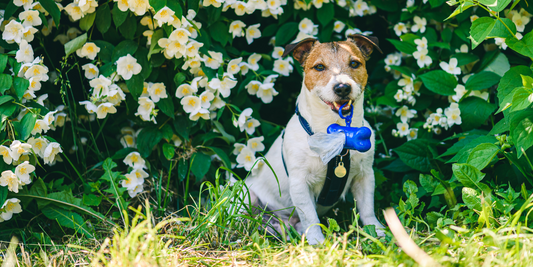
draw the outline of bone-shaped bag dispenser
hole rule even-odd
[[[371,147],[370,136],[371,138],[371,130],[366,127],[350,127],[352,119],[353,113],[353,105],[350,106],[350,114],[346,116],[343,116],[342,111],[344,107],[348,104],[350,105],[352,101],[345,103],[340,107],[338,112],[340,117],[345,120],[347,126],[342,126],[336,123],[331,125],[327,128],[327,134],[343,132],[345,135],[345,139],[344,148],[354,150],[361,152],[367,152]]]

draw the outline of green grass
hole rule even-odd
[[[389,230],[383,238],[376,238],[371,228],[361,228],[355,219],[346,229],[341,229],[334,220],[329,220],[323,228],[326,235],[324,244],[316,246],[307,245],[303,238],[290,229],[286,230],[291,239],[285,240],[266,235],[259,226],[261,215],[249,216],[237,213],[239,207],[232,204],[238,199],[240,190],[244,190],[243,183],[239,182],[232,188],[205,183],[204,189],[209,193],[210,199],[189,206],[180,213],[191,216],[180,216],[174,214],[165,218],[155,218],[151,209],[131,208],[122,227],[113,229],[108,226],[98,225],[104,229],[98,232],[94,239],[66,236],[60,241],[48,246],[36,244],[19,244],[8,249],[9,243],[0,243],[0,261],[3,266],[104,266],[296,266],[416,266],[415,260],[408,256],[397,244],[406,242],[396,239]],[[517,218],[529,212],[531,199],[504,224],[494,220],[489,228],[468,229],[452,225],[428,231],[426,225],[420,224],[419,228],[406,229],[416,244],[438,263],[444,266],[533,266],[533,229],[521,226]],[[143,206],[149,207],[147,199]]]

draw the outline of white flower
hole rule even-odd
[[[209,108],[211,104],[210,101],[212,101],[215,97],[213,93],[208,91],[204,91],[199,97],[201,101],[201,107],[205,109]]]
[[[273,70],[274,71],[284,76],[289,76],[293,69],[293,67],[288,61],[281,59],[277,59],[276,61],[275,59]]]
[[[223,57],[222,53],[218,52],[208,51],[209,56],[204,55],[203,57],[205,60],[205,65],[213,69],[218,69],[223,61]]]
[[[33,0],[14,0],[13,3],[15,5],[19,7],[22,6],[24,6],[25,11],[26,10],[31,8],[33,3]]]
[[[237,155],[241,153],[242,149],[246,147],[246,145],[241,143],[235,143],[234,145],[234,149],[232,153],[235,155]]]
[[[20,23],[14,20],[11,20],[4,28],[3,32],[2,37],[6,42],[11,43],[15,42],[19,44],[24,36],[25,29],[24,26]]]
[[[231,89],[235,87],[237,83],[237,81],[233,80],[229,77],[225,76],[222,81],[218,78],[214,78],[208,83],[208,87],[218,90],[223,97],[228,97],[231,93]]]
[[[143,15],[147,12],[150,7],[148,0],[127,0],[128,4],[130,10],[136,14],[134,15],[141,16]]]
[[[513,15],[512,20],[515,23],[517,31],[519,32],[523,32],[525,28],[526,25],[530,22],[530,18],[526,16],[523,16],[519,13],[517,13]]]
[[[99,73],[99,70],[94,64],[88,63],[84,65],[83,64],[82,68],[85,72],[84,73],[85,77],[90,80],[95,78],[98,77]]]
[[[277,59],[282,59],[282,57],[284,52],[284,48],[282,47],[274,47],[274,49],[272,53],[272,58]]]
[[[399,36],[400,36],[404,33],[406,33],[408,32],[407,27],[404,23],[400,22],[394,26],[394,30],[396,35]]]
[[[399,133],[401,137],[403,137],[409,134],[409,125],[406,123],[397,123],[397,125],[398,133]]]
[[[198,52],[199,48],[203,46],[204,44],[190,39],[186,46],[186,56],[191,57],[199,57]],[[202,58],[201,61],[204,61]]]
[[[143,121],[150,121],[152,112],[155,107],[155,106],[154,102],[147,97],[139,97],[138,101],[139,105],[137,112],[133,115],[138,116],[140,116]]]
[[[428,123],[431,123],[432,126],[435,126],[440,125],[440,121],[443,117],[443,112],[441,108],[438,108],[436,112],[437,113],[434,113],[430,114],[430,116],[427,120]]]
[[[241,57],[234,59],[229,62],[227,68],[227,72],[233,75],[233,74],[237,74],[240,70],[240,68],[239,64],[241,63],[242,59]]]
[[[338,33],[343,32],[341,31],[345,28],[345,24],[343,22],[339,21],[335,21],[333,30]]]
[[[136,169],[142,169],[146,168],[145,161],[138,152],[131,152],[124,158],[123,162],[127,165]]]
[[[249,56],[247,62],[248,60],[248,67],[253,70],[256,71],[259,69],[258,61],[261,60],[262,56],[259,54],[253,53],[253,54]]]
[[[191,96],[186,96],[182,99],[180,103],[181,103],[185,112],[190,113],[195,113],[201,109],[201,100],[199,97],[190,95]]]
[[[445,71],[451,74],[459,75],[461,74],[461,70],[458,66],[457,68],[458,60],[455,58],[451,58],[449,62],[450,63],[442,62],[438,65]]]
[[[261,37],[261,32],[259,29],[260,24],[256,24],[249,26],[246,30],[246,39],[249,45],[250,44],[254,41],[253,40],[258,38]]]
[[[409,134],[405,137],[407,137],[407,141],[409,141],[417,138],[418,130],[417,128],[413,128],[409,129]]]
[[[0,146],[0,154],[3,158],[4,162],[9,165],[10,164],[11,164],[13,160],[11,156],[11,149],[8,147],[1,145]]]
[[[417,51],[422,51],[424,49],[428,50],[426,49],[428,48],[427,41],[426,37],[421,37],[423,38],[414,40],[415,44],[417,44]]]
[[[6,170],[1,173],[0,182],[0,186],[7,186],[9,191],[16,193],[18,193],[20,181],[16,174],[14,173],[10,170]]]
[[[137,60],[129,54],[127,55],[119,58],[116,63],[117,65],[117,74],[121,75],[125,80],[129,80],[134,75],[136,75],[140,73],[142,69],[141,65],[137,63]]]
[[[246,85],[246,87],[247,90],[250,95],[255,95],[258,91],[262,83],[258,81],[252,81]]]
[[[410,93],[414,91],[414,79],[415,79],[414,75],[411,77],[410,77],[403,74],[402,75],[403,78],[398,81],[398,85],[403,87],[403,89],[406,93]]]
[[[31,145],[33,150],[38,156],[43,157],[44,157],[44,152],[49,142],[48,140],[42,137],[36,138],[32,137],[27,140],[27,143]],[[0,155],[1,153],[1,148],[0,150]]]
[[[261,98],[262,101],[267,104],[272,102],[274,96],[278,95],[278,93],[274,88],[274,83],[268,82],[265,81],[264,83],[260,85],[259,89],[257,92],[257,97]]]
[[[0,209],[0,210],[4,210],[4,212],[0,214],[1,219],[5,220],[6,221],[11,219],[13,215],[13,214],[17,214],[22,212],[22,208],[20,204],[20,200],[16,198],[11,198],[6,200],[6,201]]]
[[[417,64],[418,64],[420,68],[422,68],[427,65],[428,66],[432,65],[432,61],[431,57],[428,56],[428,50],[426,49],[422,49],[424,50],[414,52],[413,55],[414,58],[417,59]]]
[[[249,139],[247,143],[247,147],[253,152],[259,152],[264,151],[265,147],[263,143],[262,142],[264,141],[264,137],[262,136],[258,137]]]
[[[16,57],[17,62],[30,63],[34,60],[34,53],[32,47],[28,43],[26,40],[22,39],[19,45],[19,49],[16,53]]]
[[[23,184],[24,185],[30,184],[31,182],[30,173],[34,172],[36,168],[27,161],[24,161],[24,162],[20,164],[16,167],[15,172],[16,175]]]
[[[420,33],[424,33],[426,29],[426,26],[427,22],[426,18],[420,18],[419,16],[415,16],[413,20],[414,20],[414,24],[411,28],[412,33],[413,32],[417,32],[420,31]]]
[[[77,50],[76,49],[76,54],[80,57],[85,57],[89,59],[94,60],[100,50],[100,48],[93,43],[92,42],[88,42],[84,44],[83,47]]]
[[[192,86],[188,84],[181,84],[177,89],[175,94],[177,98],[181,98],[185,96],[189,96],[197,92],[198,89],[197,88],[195,84]]]
[[[469,49],[468,51],[468,45],[466,44],[462,44],[459,49],[456,49],[455,52],[458,53],[468,53]],[[495,40],[498,39],[502,39],[504,43],[505,39],[503,38],[495,38]]]
[[[229,33],[231,33],[233,37],[233,38],[245,36],[244,35],[243,27],[247,27],[246,26],[243,22],[239,20],[236,20],[232,22],[229,27]]]
[[[60,127],[64,126],[66,120],[67,114],[63,112],[62,112],[55,114],[55,126]]]
[[[128,193],[132,198],[135,197],[135,196],[143,191],[143,184],[139,184],[141,185],[137,185],[134,189],[130,190],[128,190]]]
[[[150,97],[156,104],[162,98],[167,98],[168,96],[166,92],[166,88],[164,84],[165,83],[155,83],[147,89],[150,96]]]
[[[96,111],[98,120],[99,119],[102,119],[106,117],[108,113],[109,114],[113,114],[117,112],[117,110],[112,103],[106,102],[108,103],[102,103],[98,106]]]
[[[173,15],[174,17],[175,12],[166,6],[161,9],[154,15],[154,19],[156,19],[160,27],[164,24],[166,23],[171,24],[174,20]]]
[[[205,120],[209,120],[210,117],[209,116],[210,114],[208,110],[203,108],[201,109],[200,109],[191,113],[190,112],[189,119],[192,121],[196,121],[200,118],[202,118]]]
[[[181,28],[174,30],[170,35],[168,39],[171,41],[176,42],[177,42],[183,45],[187,43],[191,34],[188,30]]]
[[[59,143],[55,142],[50,142],[52,143],[49,143],[44,152],[44,162],[45,164],[54,165],[55,163],[57,154],[63,152],[61,148]]]
[[[461,112],[457,103],[451,103],[450,107],[445,110],[444,114],[446,115],[447,119],[448,126],[450,126],[450,127],[455,124],[459,125],[463,122],[462,121],[460,116]]]
[[[467,91],[464,85],[458,84],[454,90],[456,94],[455,95],[451,97],[455,102],[459,102],[459,100],[465,95]]]
[[[22,24],[24,26],[38,26],[42,24],[42,21],[40,17],[39,16],[39,11],[35,10],[26,10],[22,12],[18,16],[20,20],[23,21]]]
[[[253,151],[249,148],[248,147],[244,147],[239,154],[236,159],[238,166],[236,167],[244,167],[246,171],[250,171],[256,160],[256,158]]]
[[[29,68],[28,68],[24,74],[24,77],[27,79],[34,77],[38,78],[41,81],[47,81],[49,78],[48,74],[47,76],[48,70],[49,69],[45,66],[39,65],[34,65]]]
[[[313,31],[314,31],[315,27],[318,27],[318,25],[315,25],[310,19],[306,18],[305,18],[301,20],[299,24],[299,31],[307,34],[312,35]]]
[[[362,17],[363,16],[364,16],[365,11],[369,10],[369,7],[367,3],[361,0],[357,0],[354,4],[354,7],[353,12],[357,15]],[[352,13],[351,9],[350,12],[351,13]],[[352,15],[353,17],[353,14],[349,14]]]
[[[15,161],[19,160],[19,159],[21,155],[25,155],[31,152],[31,145],[22,143],[18,140],[16,140],[12,142],[10,146],[11,154],[12,159]]]
[[[412,118],[416,115],[416,110],[411,109],[411,110],[406,106],[404,104],[404,106],[397,110],[395,114],[396,116],[400,117],[401,121],[404,123],[406,123]]]
[[[134,147],[136,146],[135,139],[132,135],[128,134],[127,134],[123,136],[122,136],[120,140],[121,145],[125,148],[130,147]]]
[[[221,4],[225,1],[223,0],[203,0],[202,5],[203,7],[207,7],[211,5],[217,8],[221,7]]]
[[[85,107],[88,113],[91,114],[96,112],[97,108],[97,106],[91,102],[89,101],[82,101],[78,103],[81,105],[85,105]]]

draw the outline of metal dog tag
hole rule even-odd
[[[334,174],[339,178],[343,178],[346,174],[346,168],[344,166],[343,162],[341,161],[336,168],[335,167]]]

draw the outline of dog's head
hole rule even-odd
[[[375,48],[382,52],[378,46],[378,39],[375,37],[370,37],[357,34],[350,35],[346,41],[322,43],[312,37],[301,41],[295,44],[290,44],[286,46],[283,57],[292,52],[295,59],[302,65],[304,72],[304,83],[307,89],[314,95],[320,99],[336,113],[341,105],[351,100],[354,101],[363,95],[364,89],[367,83],[366,61]],[[349,106],[346,105],[343,111],[349,112]]]

